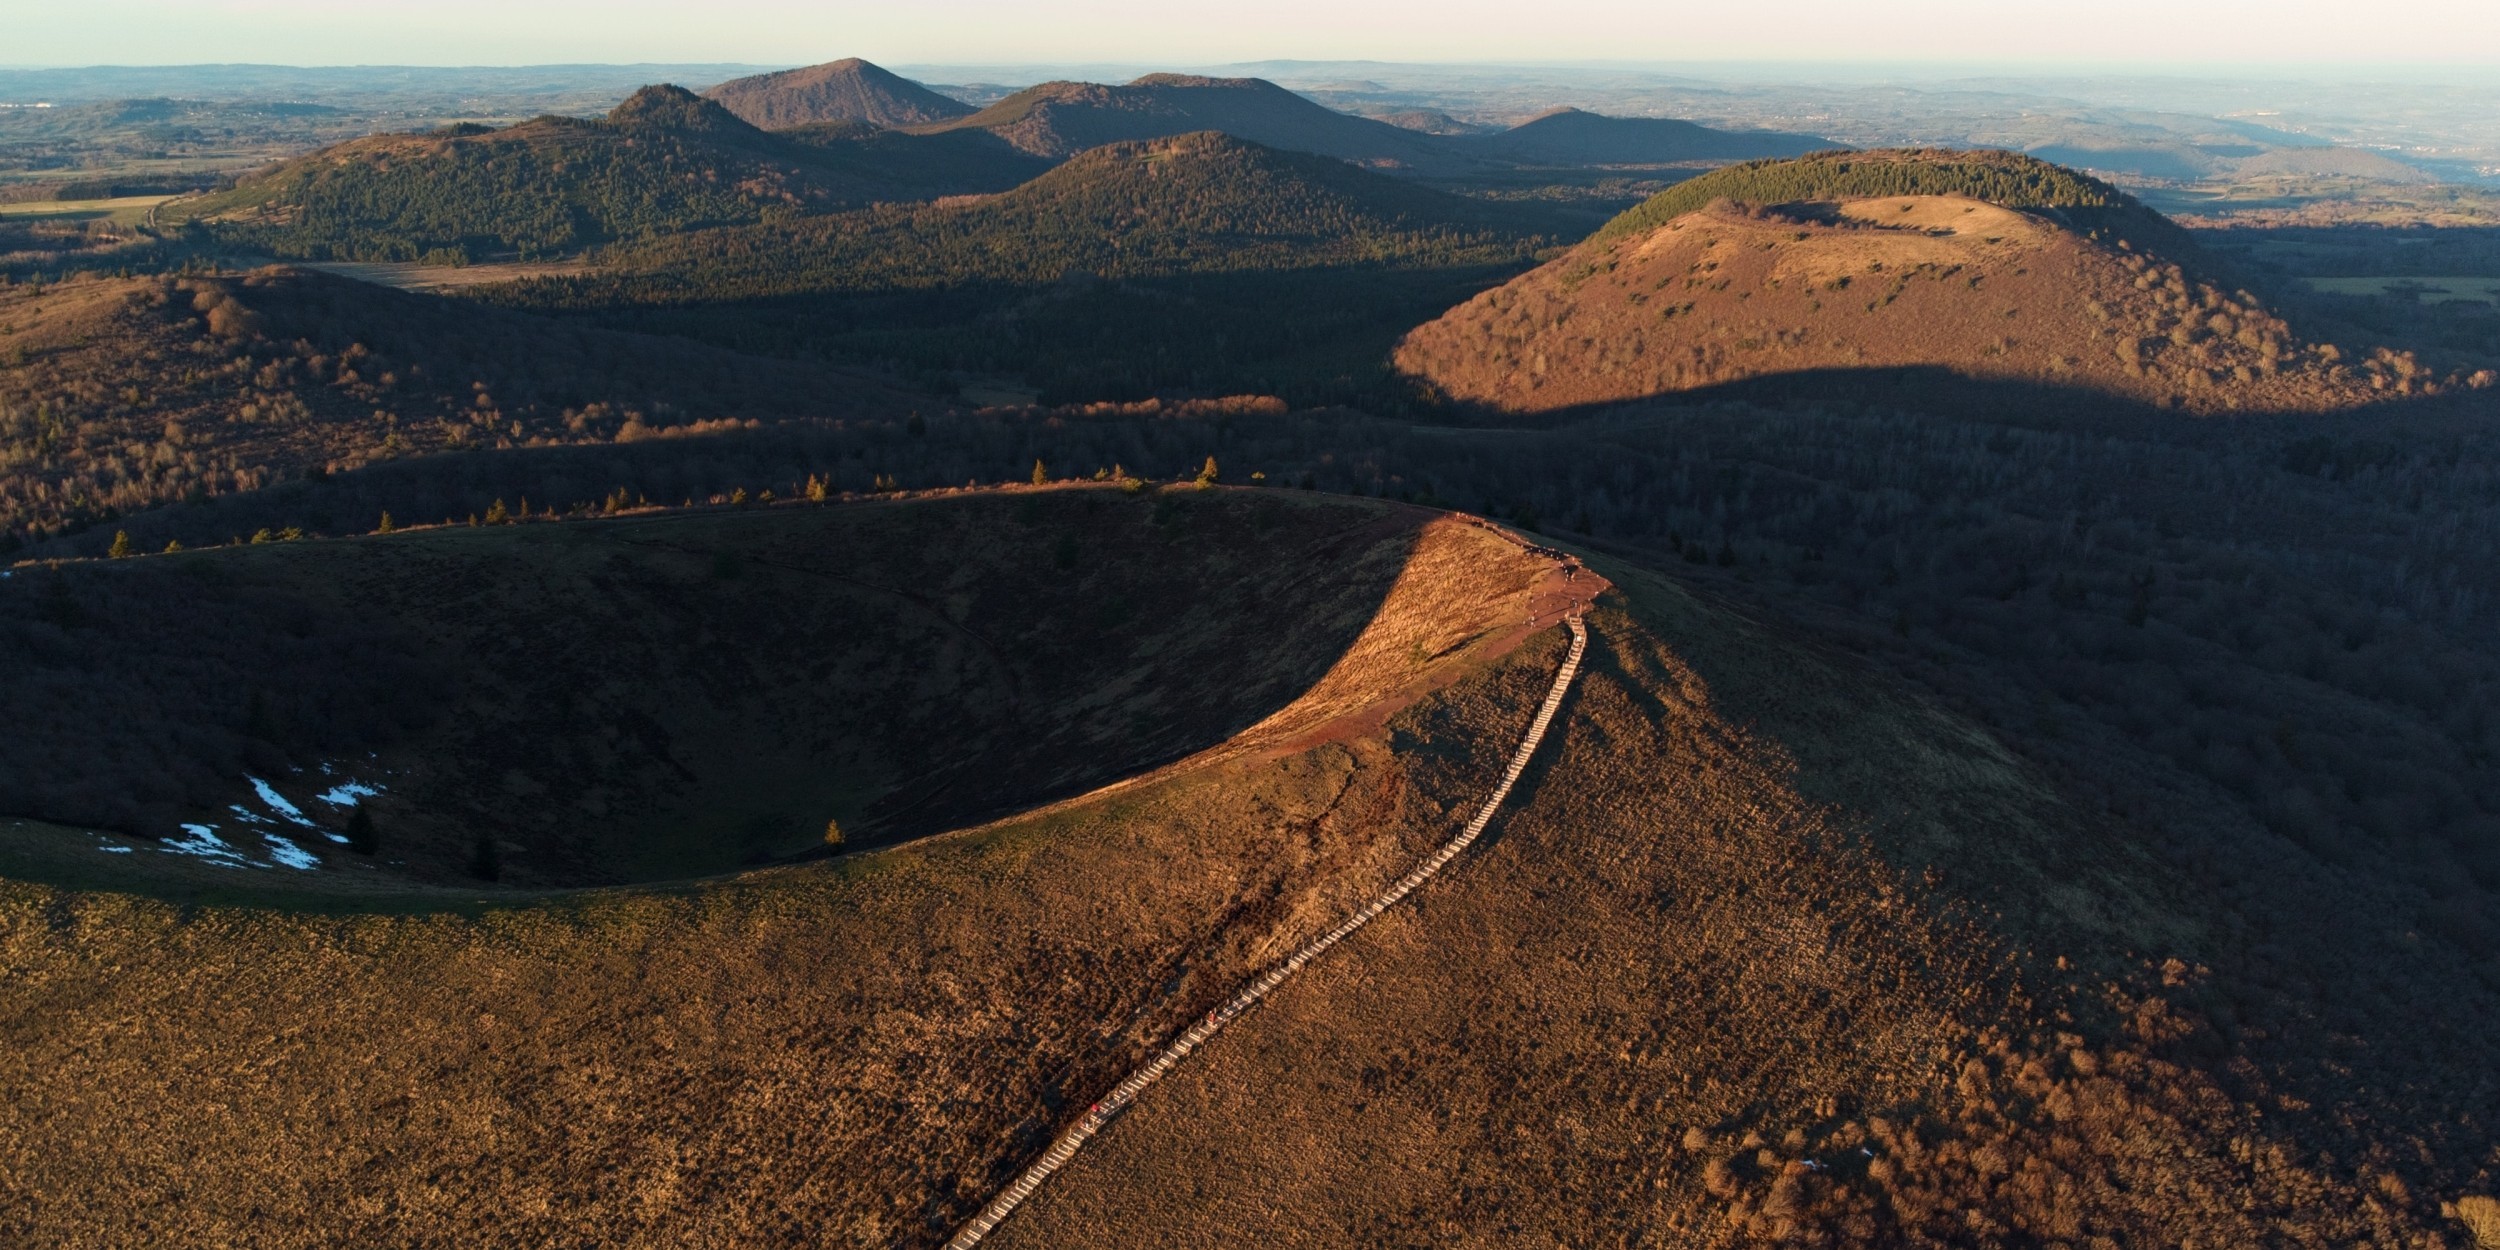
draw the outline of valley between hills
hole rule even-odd
[[[2309,286],[2292,267],[2480,265],[2473,227],[2183,224],[2118,178],[2006,149],[1841,146],[1814,135],[1560,109],[1497,126],[1428,110],[1347,112],[1262,79],[1181,73],[974,93],[848,60],[709,84],[648,85],[596,110],[347,137],[0,263],[0,1241],[26,1245],[1979,1246],[2500,1246],[2500,433],[2500,327],[2471,307]],[[358,266],[487,277],[393,290]]]

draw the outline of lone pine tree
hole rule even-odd
[[[359,855],[372,856],[377,852],[377,841],[374,823],[368,808],[360,802],[352,809],[345,832],[349,849]]]

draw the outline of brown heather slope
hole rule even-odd
[[[2439,1203],[2488,1188],[2486,1126],[2368,1121],[2274,1097],[2198,1013],[2200,970],[2159,960],[2203,940],[2210,912],[2121,828],[2071,809],[1984,731],[1636,569],[1600,562],[1613,581],[1578,688],[1490,836],[1421,893],[1346,943],[1158,1086],[997,1234],[1001,1245],[2460,1245]],[[1501,650],[1544,566],[1483,529],[1444,520],[1421,527],[1371,618],[1309,697],[1227,749],[1107,792],[948,837],[709,883],[540,897],[420,893],[375,916],[227,902],[70,830],[10,830],[0,925],[0,1240],[44,1245],[935,1245],[1143,1054],[1442,842],[1500,770],[1564,649],[1560,629]],[[1196,505],[1256,509],[1266,494],[1214,492]],[[1154,558],[1157,570],[1212,553],[1183,542]],[[1385,696],[1405,705],[1376,729],[1366,710]]]
[[[2054,384],[2199,412],[2322,409],[2449,386],[2406,357],[2383,353],[2351,362],[2336,347],[2309,342],[2252,294],[2228,288],[2193,255],[2163,255],[2176,233],[2148,213],[2129,239],[2123,225],[2078,229],[2056,208],[2015,209],[1957,195],[1898,194],[1758,205],[1719,200],[1645,228],[1609,228],[1571,252],[1414,330],[1396,350],[1396,366],[1457,400],[1513,411],[1548,411],[1813,371],[1939,368],[1972,378]],[[1887,154],[1848,154],[1860,163]]]
[[[911,399],[879,382],[834,369],[757,358],[677,340],[595,329],[293,270],[267,270],[244,275],[79,279],[62,285],[0,288],[0,546],[163,504],[254,490],[303,475],[343,471],[395,457],[448,450],[629,440],[706,421],[899,415]]]
[[[998,1246],[1598,1245],[2059,1246],[2439,1245],[2438,1196],[2421,1190],[2432,1151],[2406,1131],[2299,1134],[2277,1104],[2215,1079],[2220,1038],[2190,1011],[2195,969],[2149,970],[2126,953],[2179,948],[2205,923],[2194,901],[2170,895],[2143,850],[2061,804],[1991,739],[1686,595],[1655,575],[1599,562],[1626,592],[1592,618],[1596,637],[1558,747],[1530,772],[1494,843],[1293,982],[1155,1088],[999,1231]],[[1540,690],[1559,644],[1541,648],[1397,727],[1425,779],[1435,752],[1478,740]],[[2447,1184],[2475,1175],[2474,1146],[2444,1142]]]
[[[701,92],[752,125],[771,131],[828,122],[857,121],[890,128],[944,121],[974,113],[972,106],[939,94],[857,57],[727,81]]]

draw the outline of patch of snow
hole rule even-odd
[[[106,853],[116,853],[121,854],[134,853],[135,848],[127,846],[106,845],[98,848]]]
[[[296,805],[281,795],[267,782],[256,777],[248,777],[262,802],[289,822],[308,828],[315,827]]]
[[[222,866],[243,868],[248,862],[241,853],[218,837],[212,825],[185,823],[180,826],[188,836],[180,840],[165,840],[162,848],[168,852],[194,856]]]
[[[365,797],[378,796],[384,792],[383,787],[376,784],[352,780],[336,786],[315,796],[320,801],[339,807],[351,807]]]
[[[262,837],[269,848],[272,859],[279,865],[296,870],[312,870],[320,868],[319,858],[279,835],[264,833]]]
[[[341,834],[327,831],[323,831],[323,836],[335,844],[346,845],[350,843],[350,839]]]
[[[230,805],[229,810],[238,820],[253,824],[267,824],[272,823],[268,817],[239,805]]]

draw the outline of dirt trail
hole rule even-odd
[[[953,1236],[947,1250],[971,1250],[1154,1082],[1308,964],[1410,894],[1442,870],[1482,834],[1529,763],[1578,674],[1589,637],[1582,620],[1579,579],[1595,577],[1572,562],[1557,570],[1565,591],[1540,595],[1537,606],[1559,614],[1573,635],[1570,650],[1540,708],[1510,760],[1502,778],[1462,831],[1366,906],[1277,965],[1213,1011],[1126,1078],[1058,1137],[1050,1149]],[[1540,614],[1533,606],[1527,627],[1533,628]],[[1567,561],[1563,553],[1531,548]],[[1594,595],[1595,582],[1585,592]]]

